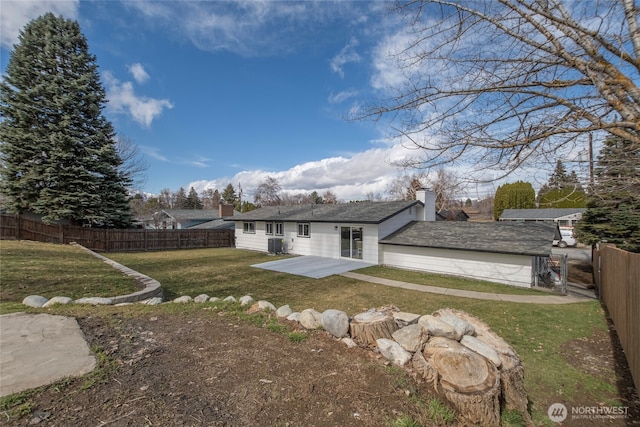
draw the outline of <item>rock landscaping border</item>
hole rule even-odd
[[[162,302],[163,292],[160,282],[101,255],[79,244],[73,242],[69,244],[78,247],[135,280],[143,289],[134,293],[106,298],[94,297],[81,298],[74,301],[70,297],[57,296],[50,299],[41,296],[33,295],[27,297],[23,300],[23,304],[34,308],[43,307],[48,307],[55,304],[67,304],[71,303],[99,305],[113,305],[126,303],[141,302],[156,304]]]

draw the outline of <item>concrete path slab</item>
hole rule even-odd
[[[252,265],[253,267],[304,276],[314,278],[321,278],[336,274],[340,274],[357,269],[363,268],[373,265],[359,260],[337,259],[314,256],[300,256]]]
[[[0,397],[55,382],[69,376],[79,376],[91,372],[95,367],[96,361],[75,318],[42,314],[12,313],[0,316]]]
[[[350,272],[344,272],[342,276],[354,279],[387,286],[423,292],[459,297],[487,300],[519,303],[542,304],[567,304],[594,301],[593,297],[582,295],[535,295],[522,295],[489,293],[422,285],[399,281]]]

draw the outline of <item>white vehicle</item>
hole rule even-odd
[[[577,241],[573,234],[573,228],[560,228],[560,239],[555,239],[553,242],[553,246],[557,246],[561,248],[565,248],[569,246],[573,247],[577,245]]]

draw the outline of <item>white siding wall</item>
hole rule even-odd
[[[363,227],[363,261],[374,264],[378,263],[378,225],[363,224],[310,223],[310,237],[302,237],[297,235],[297,222],[284,222],[284,236],[265,235],[265,221],[256,221],[255,233],[244,233],[242,221],[237,221],[235,230],[236,248],[268,252],[268,239],[274,237],[281,237],[284,241],[285,251],[292,254],[301,255],[312,255],[337,259],[340,258],[340,234],[342,226],[357,227]]]
[[[531,287],[531,256],[449,250],[444,249],[386,245],[382,244],[381,249],[381,264],[407,269],[424,271],[441,274],[456,275],[475,279],[484,280],[523,287]]]
[[[383,222],[378,226],[379,232],[379,237],[382,238],[386,237],[404,226],[410,222],[418,220],[418,215],[423,209],[422,207],[416,205],[403,211]]]
[[[265,235],[265,222],[255,221],[256,227],[255,233],[245,233],[243,230],[243,221],[235,221],[235,232],[236,248],[266,252],[268,251],[268,236]]]

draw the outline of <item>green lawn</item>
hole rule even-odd
[[[482,319],[516,349],[525,365],[526,384],[532,404],[534,421],[538,424],[552,424],[546,415],[547,406],[557,401],[570,402],[574,399],[584,402],[615,402],[618,396],[615,387],[615,373],[613,369],[601,378],[580,372],[559,354],[561,346],[568,341],[590,337],[595,331],[606,332],[607,326],[604,311],[597,301],[576,304],[552,305],[521,304],[460,298],[388,287],[338,276],[313,279],[254,268],[252,264],[274,260],[272,256],[260,253],[227,248],[159,252],[106,254],[112,259],[160,281],[168,300],[183,295],[197,296],[202,293],[218,297],[251,295],[256,299],[268,300],[277,306],[288,304],[297,312],[309,307],[321,311],[331,308],[341,309],[352,315],[372,307],[392,304],[404,311],[425,315],[445,306],[464,310]],[[453,283],[440,276],[376,267],[361,272],[393,279],[440,286],[508,293],[514,289],[505,285],[492,284],[456,278]],[[34,267],[30,274],[49,277],[62,273],[66,277],[84,274],[81,268],[67,267],[54,273],[44,265],[51,264],[50,259],[61,252],[60,246],[42,245],[37,257],[32,256],[22,261]],[[14,267],[20,264],[17,248],[7,252],[2,241],[2,295],[20,295],[19,290],[5,288],[5,258],[10,256]],[[51,292],[39,291],[35,277],[28,292],[52,296]],[[19,243],[33,249],[35,244]],[[81,287],[85,281],[76,280],[77,286]],[[90,256],[89,261],[77,260],[95,265]],[[5,310],[15,309],[7,303]],[[3,296],[3,301],[14,299]],[[181,305],[181,311],[190,309]],[[72,308],[59,308],[66,312]]]
[[[91,296],[106,297],[127,294],[138,290],[135,281],[77,247],[66,245],[49,244],[25,241],[0,240],[0,302],[21,302],[26,296],[35,294],[50,298],[57,296],[65,296],[75,299]]]

